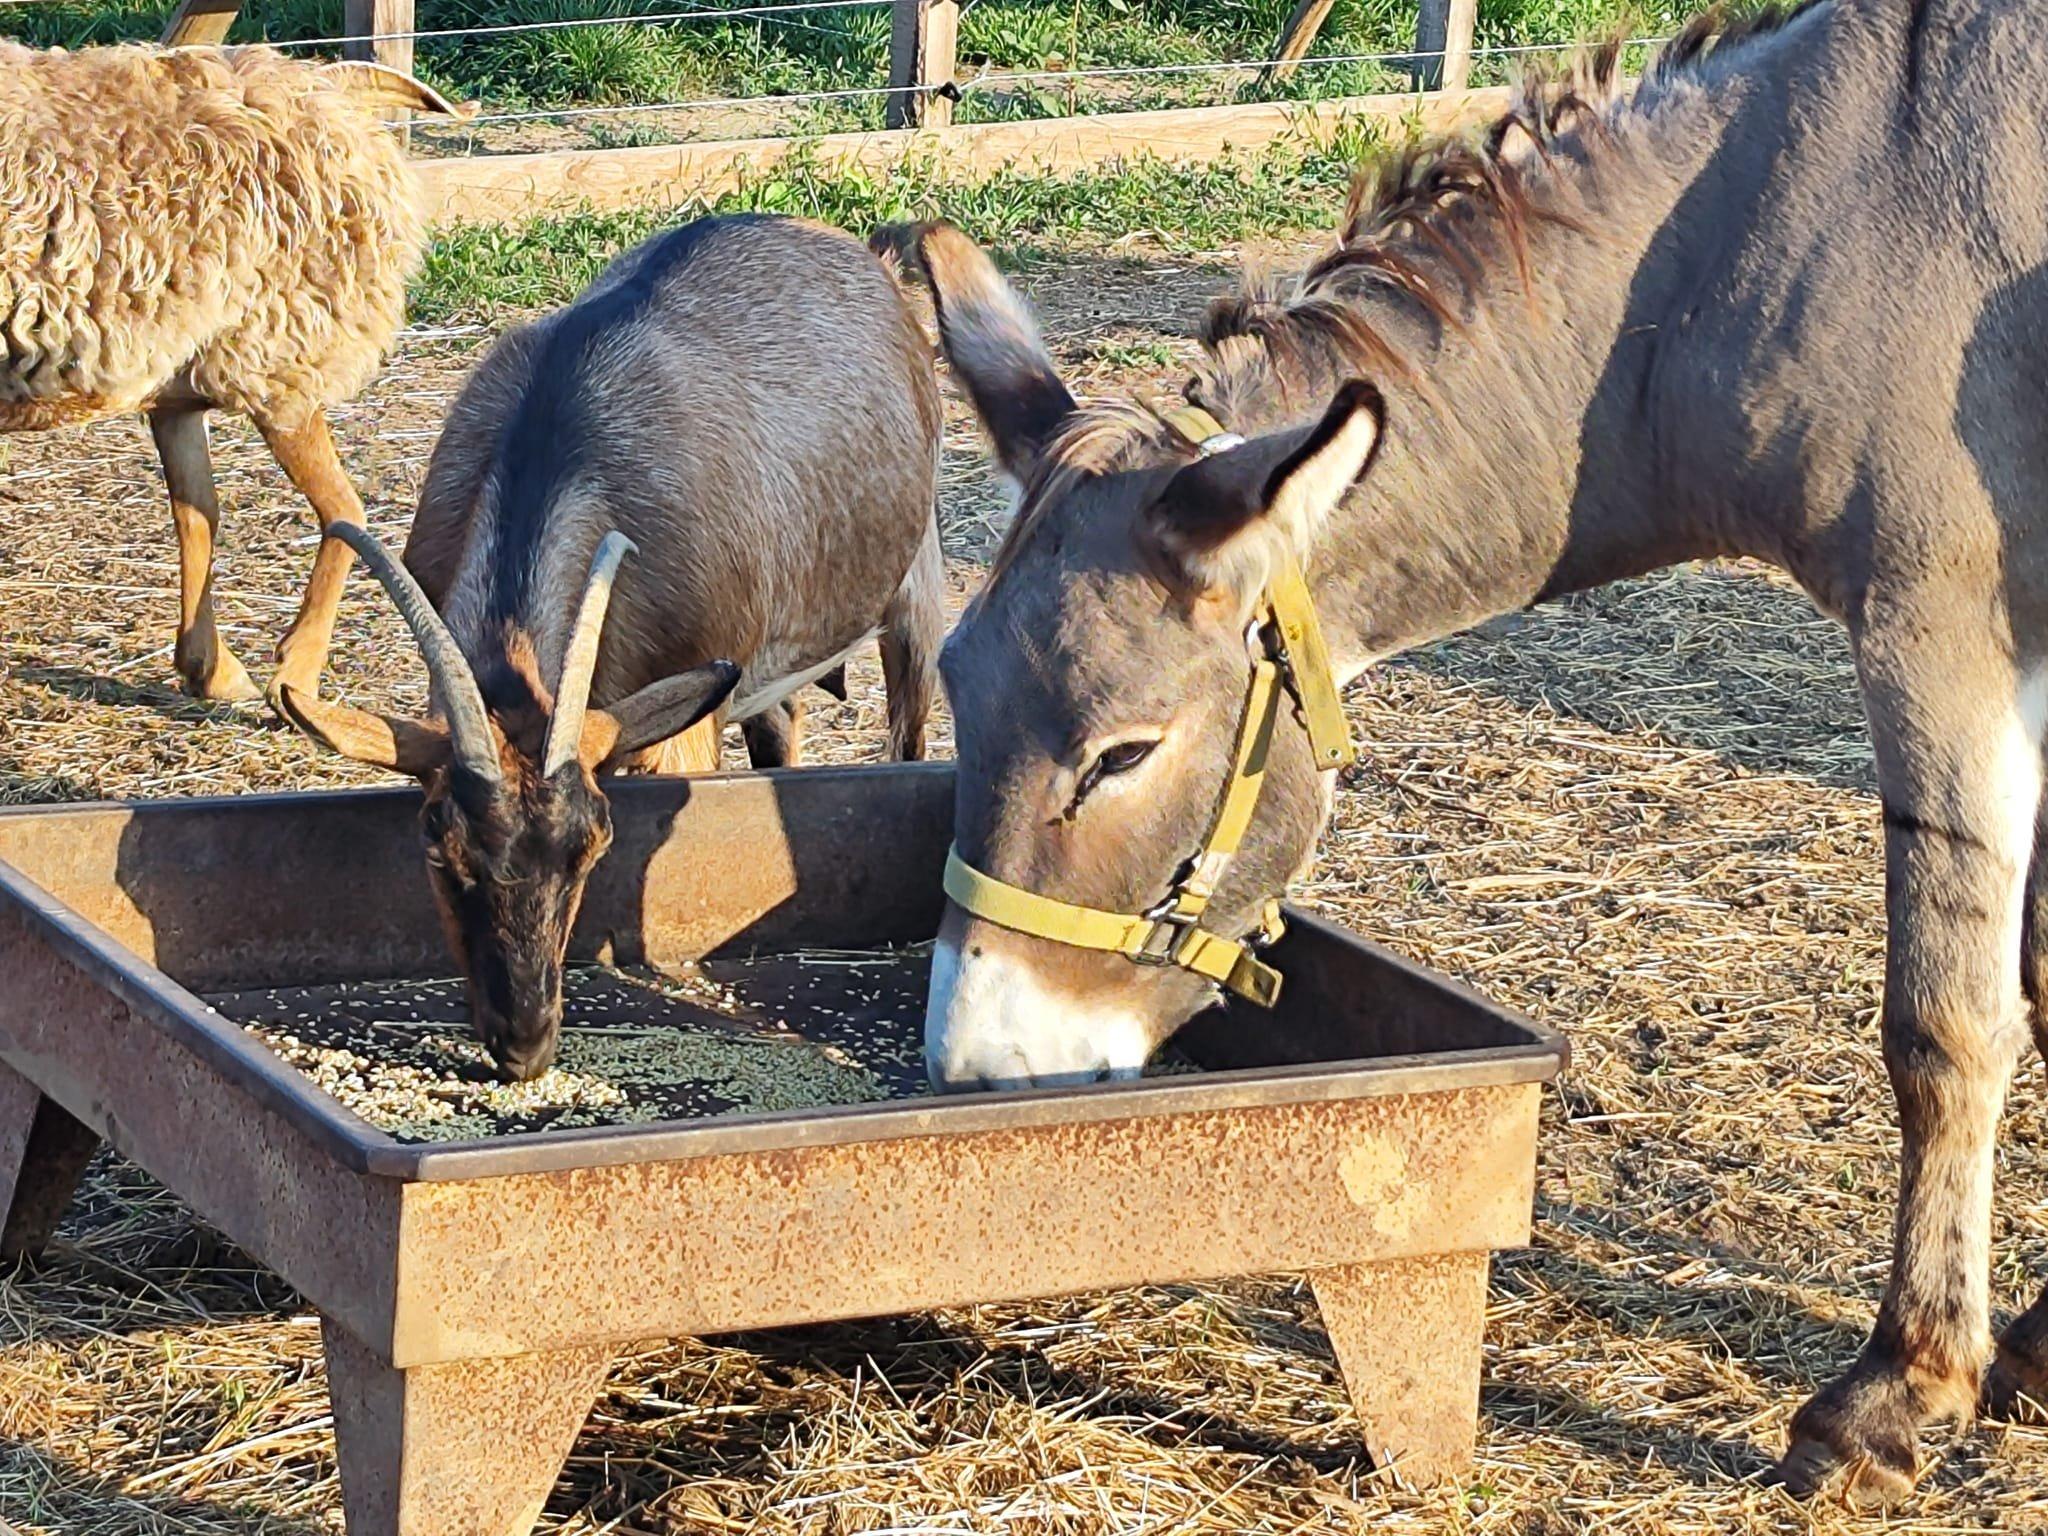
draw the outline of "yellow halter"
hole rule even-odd
[[[1251,661],[1251,678],[1233,757],[1233,768],[1203,847],[1163,902],[1143,914],[1122,914],[1062,902],[998,880],[966,863],[956,848],[949,851],[944,877],[945,893],[962,909],[1006,929],[1085,949],[1121,954],[1137,963],[1185,968],[1263,1007],[1272,1007],[1282,988],[1281,974],[1254,955],[1251,943],[1224,937],[1200,926],[1200,921],[1251,819],[1260,795],[1284,677],[1300,703],[1317,769],[1334,770],[1355,760],[1329,657],[1305,579],[1291,552],[1285,552],[1269,577],[1260,607],[1267,654]],[[1207,456],[1241,442],[1207,413],[1191,405],[1167,414],[1165,421]],[[1277,901],[1268,901],[1257,929],[1257,942],[1270,944],[1284,932]]]

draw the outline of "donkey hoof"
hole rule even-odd
[[[2010,1424],[2036,1426],[2048,1424],[2048,1380],[2001,1348],[1996,1360],[1986,1372],[1980,1400],[1982,1414],[1988,1419]]]
[[[1847,1454],[1828,1442],[1810,1436],[1796,1439],[1776,1467],[1773,1480],[1799,1499],[1833,1496],[1855,1510],[1887,1509],[1910,1497],[1916,1481],[1916,1468],[1897,1465],[1872,1448]]]

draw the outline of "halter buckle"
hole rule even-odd
[[[1152,925],[1135,951],[1130,952],[1130,958],[1139,964],[1149,966],[1167,966],[1177,963],[1177,953],[1186,934],[1197,926],[1198,915],[1181,910],[1178,905],[1179,896],[1178,891],[1142,914]]]

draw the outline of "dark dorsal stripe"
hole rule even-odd
[[[764,221],[764,215],[698,220],[648,244],[638,262],[605,290],[587,297],[555,316],[533,358],[531,380],[501,437],[494,472],[497,488],[495,557],[488,606],[498,620],[534,630],[549,616],[529,612],[541,554],[549,546],[548,526],[561,493],[581,477],[599,449],[607,424],[591,415],[594,402],[617,398],[617,392],[594,388],[592,374],[604,366],[603,348],[639,324],[666,284],[710,242],[734,228]],[[493,675],[482,679],[488,702],[498,704],[491,685],[512,686],[507,669],[485,669]],[[522,699],[527,691],[519,685],[512,690]]]

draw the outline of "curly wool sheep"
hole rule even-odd
[[[175,664],[189,691],[212,700],[255,697],[247,672],[219,640],[210,597],[218,509],[208,452],[205,412],[217,408],[248,414],[322,525],[363,521],[361,502],[338,461],[324,412],[368,382],[402,319],[405,284],[417,262],[423,233],[404,150],[378,119],[395,107],[462,115],[424,84],[373,64],[299,62],[263,48],[162,50],[129,46],[68,52],[0,46],[0,431],[36,430],[132,411],[146,412],[163,467],[179,541],[181,597]],[[316,691],[351,553],[341,540],[323,540],[298,615],[278,647],[275,687]]]

